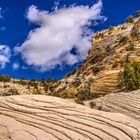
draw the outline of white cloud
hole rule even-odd
[[[8,63],[9,63],[10,55],[11,57],[10,48],[8,46],[4,45],[0,45],[0,68],[5,68],[7,62]]]
[[[14,63],[12,66],[14,70],[15,70],[19,69],[20,65],[19,67],[19,63]]]
[[[11,51],[9,47],[10,46],[4,45],[0,45],[0,69],[6,68],[5,67],[7,63],[9,63],[11,55]],[[1,7],[0,8],[0,19],[4,18],[3,17],[2,15],[3,11]],[[4,31],[6,29],[3,25],[3,27],[0,27],[0,31]]]
[[[89,28],[91,24],[91,23],[96,24],[98,20],[99,21],[105,21],[106,18],[100,15],[101,13],[102,7],[102,3],[103,2],[99,1],[98,2],[90,7],[88,6],[71,6],[68,8],[65,7],[60,9],[54,7],[54,11],[50,13],[47,11],[40,10],[35,6],[34,5],[30,6],[27,12],[27,17],[29,21],[34,23],[38,25],[39,27],[33,30],[28,34],[28,38],[25,41],[21,46],[15,48],[15,52],[20,52],[23,58],[27,64],[35,67],[42,71],[44,71],[52,69],[59,65],[61,66],[65,64],[70,65],[72,65],[84,59],[90,46],[91,42],[91,38],[93,34]],[[73,54],[70,50],[75,49],[77,53]]]

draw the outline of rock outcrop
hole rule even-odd
[[[140,140],[140,122],[136,120],[121,114],[117,113],[108,113],[91,109],[87,107],[80,105],[61,99],[54,97],[39,95],[21,95],[19,96],[0,97],[0,140]]]
[[[137,91],[125,92],[121,92],[113,94],[108,95],[104,97],[91,101],[86,102],[86,105],[89,106],[90,106],[90,103],[92,108],[96,109],[100,108],[101,110],[113,112],[117,112],[122,113],[135,119],[140,120],[140,90],[135,90]]]
[[[133,60],[140,61],[140,36],[139,38],[140,32],[140,18],[136,18],[135,17],[134,22],[121,24],[115,27],[110,27],[109,29],[96,33],[93,38],[93,43],[83,64],[82,64],[72,73],[66,76],[62,79],[55,83],[52,87],[52,91],[55,92],[59,93],[64,92],[74,92],[73,94],[75,93],[85,86],[88,81],[89,81],[91,90],[94,94],[98,94],[100,96],[115,92],[119,90],[117,86],[117,82],[118,74],[124,67],[125,62],[126,64],[126,60]]]

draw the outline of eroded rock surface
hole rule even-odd
[[[101,110],[113,112],[117,112],[122,113],[131,117],[135,119],[140,120],[140,90],[135,90],[137,91],[125,92],[121,92],[108,95],[107,95],[104,97],[91,101],[89,101],[85,104],[88,106],[91,106],[88,104],[91,104],[92,108],[96,109],[100,108]],[[92,102],[92,105],[91,103]]]
[[[61,99],[55,97],[36,95],[35,96],[31,95],[21,95],[23,96],[18,96],[0,97],[0,140],[140,140],[140,122],[136,120],[119,113],[110,113],[94,110],[84,106],[80,105]]]

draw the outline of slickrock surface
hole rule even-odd
[[[140,140],[140,122],[136,120],[119,113],[112,113],[99,111],[80,105],[61,99],[54,97],[47,96],[41,95],[23,95],[19,96],[0,97],[0,140]]]
[[[137,91],[127,92],[121,92],[113,94],[108,95],[106,96],[92,101],[93,102],[92,105],[93,103],[93,108],[96,109],[101,108],[99,109],[113,112],[119,112],[129,116],[135,119],[140,120],[140,90],[135,90]],[[89,104],[91,101],[90,101],[85,105],[89,106]]]

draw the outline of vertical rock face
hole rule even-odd
[[[40,95],[33,96],[31,95],[27,96],[22,96],[0,97],[0,139],[3,140],[140,140],[140,122],[136,120],[130,118],[124,115],[116,113],[111,113],[103,112],[91,109],[87,107],[83,106],[61,99],[53,97]]]
[[[92,45],[84,62],[72,73],[68,75],[56,83],[52,86],[53,91],[59,93],[67,91],[71,91],[72,88],[74,92],[75,93],[86,85],[87,82],[91,83],[90,84],[91,90],[92,92],[102,96],[113,92],[117,92],[119,90],[117,86],[117,80],[118,74],[123,68],[127,58],[131,60],[135,59],[140,60],[139,58],[140,54],[140,18],[135,18],[133,23],[125,23],[121,25],[116,26],[103,31],[99,32],[94,35]],[[133,50],[129,48],[133,46]]]

